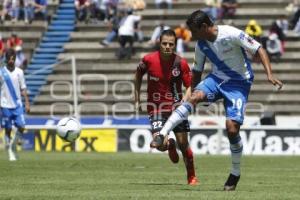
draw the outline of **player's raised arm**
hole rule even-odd
[[[261,44],[242,31],[235,28],[232,28],[233,38],[234,41],[243,48],[245,49],[255,57],[255,58],[260,60],[263,65],[268,78],[268,81],[273,84],[273,85],[278,87],[278,89],[281,89],[283,85],[281,81],[276,78],[272,75],[272,70],[270,61],[268,56],[266,52],[261,45]]]
[[[272,70],[269,58],[265,50],[262,47],[258,49],[257,54],[257,55],[259,58],[264,67],[265,71],[267,75],[268,81],[273,84],[273,85],[278,87],[278,91],[279,90],[282,88],[283,84],[282,82],[273,76],[272,71]]]

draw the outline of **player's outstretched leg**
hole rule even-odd
[[[171,115],[168,119],[166,123],[164,125],[160,132],[163,136],[165,136],[179,124],[181,123],[185,120],[187,120],[189,114],[192,113],[193,109],[193,104],[192,104],[189,102],[185,102],[177,108],[176,109]]]

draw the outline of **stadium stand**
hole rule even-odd
[[[157,16],[162,16],[166,24],[174,28],[185,20],[187,14],[195,10],[195,8],[202,8],[205,4],[194,1],[189,1],[179,0],[173,3],[173,10],[165,10],[155,9],[155,5],[153,0],[147,0],[147,9],[141,12],[143,18],[141,25],[145,38],[145,43],[135,43],[136,53],[130,60],[118,61],[115,57],[115,52],[119,46],[117,42],[113,42],[110,46],[106,47],[99,45],[98,41],[102,41],[106,34],[106,26],[103,24],[86,24],[80,23],[76,24],[75,32],[71,32],[71,42],[64,44],[64,52],[59,54],[59,59],[63,59],[75,55],[78,74],[104,74],[107,78],[107,92],[105,85],[100,80],[88,81],[80,85],[80,90],[93,96],[94,95],[108,93],[105,97],[97,98],[89,98],[83,95],[79,99],[79,103],[88,102],[95,103],[92,105],[83,106],[81,110],[81,115],[96,115],[115,112],[122,114],[134,113],[133,98],[133,78],[137,63],[142,56],[151,50],[147,43],[155,26],[154,20],[159,20]],[[273,63],[274,72],[285,84],[284,89],[279,93],[267,82],[262,65],[252,64],[256,75],[252,92],[249,98],[249,102],[263,103],[265,111],[272,111],[278,114],[290,115],[291,114],[300,114],[299,99],[300,82],[299,81],[300,70],[299,66],[300,58],[299,54],[300,46],[299,36],[289,32],[287,36],[286,48],[286,52],[277,63]],[[284,8],[289,2],[282,0],[255,0],[251,1],[243,0],[239,0],[239,6],[234,19],[224,19],[225,24],[230,21],[236,26],[244,30],[249,19],[255,19],[262,27],[266,31],[274,20],[280,15],[285,14]],[[71,81],[71,76],[65,76],[71,73],[71,69],[70,65],[62,65],[56,68],[47,78],[47,84],[40,88],[40,93],[34,99],[31,111],[31,115],[49,115],[49,105],[58,101],[50,96],[50,84],[56,81],[67,80]],[[196,42],[191,42],[191,48],[184,54],[191,65],[193,56],[193,47]],[[62,94],[68,93],[67,86],[61,86],[56,92]],[[72,103],[72,97],[59,101],[64,102]],[[61,115],[69,111],[63,108],[58,111]],[[104,104],[108,106],[108,110],[106,110],[100,105]],[[143,85],[141,90],[145,93],[146,87]],[[144,101],[146,100],[145,95],[142,95]]]
[[[70,40],[70,33],[74,30],[75,16],[74,5],[73,0],[63,0],[59,6],[51,22],[43,36],[39,45],[36,49],[32,57],[31,62],[26,71],[26,80],[28,88],[29,96],[31,102],[39,92],[39,88],[46,83],[46,81],[48,74],[52,73],[52,65],[56,63],[58,54],[64,51],[63,47],[65,43]]]

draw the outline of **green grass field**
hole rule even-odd
[[[19,162],[8,162],[6,152],[0,151],[0,199],[14,199],[31,200],[54,199],[58,200],[73,199],[83,200],[94,199],[171,199],[178,200],[189,199],[234,199],[269,200],[300,199],[300,157],[283,157],[249,156],[243,158],[242,177],[236,192],[222,192],[224,182],[228,175],[230,163],[229,156],[196,156],[196,171],[201,182],[200,186],[186,186],[186,177],[182,160],[177,164],[172,164],[168,159],[167,155],[155,154],[116,153],[112,154],[98,153],[49,153],[21,152]]]

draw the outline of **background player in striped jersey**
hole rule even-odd
[[[1,125],[5,130],[6,141],[8,145],[8,150],[9,160],[13,161],[17,160],[16,151],[16,146],[19,139],[24,131],[25,125],[25,121],[23,108],[21,95],[24,96],[25,102],[25,106],[26,112],[30,112],[30,105],[26,89],[26,86],[23,72],[20,68],[16,68],[15,66],[16,52],[12,49],[8,49],[6,53],[6,65],[0,69],[0,77],[1,95],[0,99],[1,111],[2,114],[1,119]],[[17,131],[12,139],[11,137],[12,123],[17,127]]]
[[[167,134],[178,124],[187,119],[188,115],[192,112],[194,107],[197,103],[206,101],[210,102],[214,102],[219,99],[223,99],[226,115],[226,127],[227,135],[229,140],[232,160],[232,165],[230,174],[224,186],[224,190],[235,190],[240,177],[240,163],[243,147],[239,131],[244,119],[244,113],[251,85],[254,79],[250,62],[246,55],[246,51],[259,59],[263,65],[269,82],[281,89],[283,83],[273,76],[269,59],[265,51],[259,43],[240,30],[231,26],[221,25],[214,25],[205,12],[199,10],[192,13],[187,20],[187,24],[191,31],[194,38],[198,40],[195,49],[195,60],[192,72],[192,93],[187,95],[187,100],[173,112],[158,135],[152,142],[157,147],[163,145],[160,138],[165,135],[164,144],[167,140]],[[201,78],[204,65],[206,59],[209,59],[212,64],[212,72],[201,82]]]

